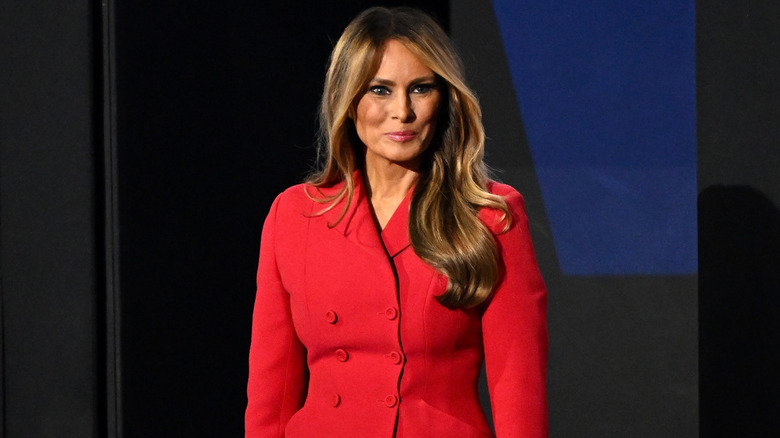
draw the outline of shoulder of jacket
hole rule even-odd
[[[284,203],[297,203],[309,198],[306,193],[311,190],[311,186],[305,183],[301,183],[289,187],[280,193],[277,197],[277,202]]]
[[[504,198],[510,210],[513,214],[518,210],[523,211],[525,210],[525,202],[523,196],[512,186],[494,181],[489,181],[487,187],[488,190],[491,194],[498,195]]]
[[[296,202],[307,202],[325,198],[337,194],[343,185],[343,183],[338,183],[332,186],[326,187],[317,187],[308,183],[301,183],[292,186],[280,193],[277,198],[281,201]]]
[[[317,213],[327,209],[330,202],[328,198],[337,195],[342,185],[341,183],[328,187],[317,187],[307,183],[301,183],[290,187],[279,194],[274,201],[272,209],[276,216],[281,216],[286,219],[290,219],[294,217],[316,218],[324,216]]]
[[[505,198],[522,197],[518,191],[513,187],[507,184],[501,183],[496,181],[490,180],[487,184],[487,190],[492,194],[501,196]]]
[[[512,219],[513,224],[519,219],[525,218],[525,203],[521,194],[512,186],[490,180],[486,188],[491,194],[501,196],[505,201]],[[479,217],[494,234],[501,234],[504,228],[504,212],[500,210],[492,208],[483,208],[479,213]]]
[[[297,184],[286,189],[277,195],[272,204],[270,211],[270,216],[277,217],[282,216],[286,217],[292,214],[297,214],[309,211],[313,202],[306,192],[308,184]]]

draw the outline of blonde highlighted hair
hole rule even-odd
[[[333,49],[325,81],[320,113],[320,142],[318,154],[319,170],[308,178],[308,182],[315,187],[326,187],[344,181],[342,188],[336,195],[313,198],[327,205],[324,211],[330,210],[346,198],[340,219],[345,213],[354,195],[353,171],[363,167],[363,146],[357,136],[352,118],[357,104],[378,68],[384,43],[391,39],[399,41],[434,72],[442,89],[442,106],[435,136],[425,153],[419,179],[412,195],[409,217],[409,231],[412,248],[418,256],[448,278],[447,290],[436,299],[448,308],[468,308],[476,306],[489,298],[499,278],[497,249],[492,234],[476,215],[481,208],[497,209],[503,212],[505,230],[509,227],[511,219],[505,201],[487,190],[488,175],[483,159],[485,137],[478,100],[466,84],[463,66],[449,38],[435,21],[423,12],[414,9],[374,7],[364,11],[348,25]]]

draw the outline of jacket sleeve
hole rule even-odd
[[[253,314],[247,391],[248,403],[245,415],[245,434],[247,438],[283,437],[285,427],[289,419],[304,403],[306,387],[306,352],[293,327],[290,305],[290,296],[283,286],[278,269],[275,247],[277,214],[280,207],[281,194],[274,202],[263,227],[257,275],[257,291]]]
[[[513,221],[509,230],[495,236],[501,261],[502,278],[483,314],[483,332],[486,372],[496,434],[497,438],[542,438],[548,436],[546,389],[546,372],[548,343],[546,321],[546,289],[538,267],[529,232],[528,221],[521,195],[512,189],[506,199]]]

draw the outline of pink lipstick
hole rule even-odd
[[[388,138],[398,142],[406,142],[414,139],[418,134],[414,131],[408,130],[406,131],[389,132],[385,134]]]

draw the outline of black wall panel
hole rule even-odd
[[[100,108],[94,73],[99,67],[94,37],[96,18],[91,1],[57,3],[34,1],[0,2],[0,260],[2,307],[2,436],[10,438],[35,437],[98,437],[101,419],[101,360],[98,331],[102,250],[98,232],[102,219],[98,212],[100,190],[96,175],[95,147],[99,144],[99,127],[96,109]]]
[[[699,175],[699,303],[701,435],[709,437],[754,436],[774,436],[780,428],[780,351],[777,346],[780,335],[780,104],[780,3],[768,0],[751,0],[742,2],[715,1],[698,3],[697,24]]]
[[[262,222],[274,197],[288,186],[300,182],[313,163],[317,110],[327,61],[332,45],[351,18],[372,3],[364,1],[340,2],[337,8],[326,2],[158,2],[117,2],[115,11],[119,258],[121,325],[121,382],[122,430],[125,437],[170,436],[240,436],[243,429],[249,339],[259,238]],[[444,19],[448,18],[447,1],[414,3]]]

